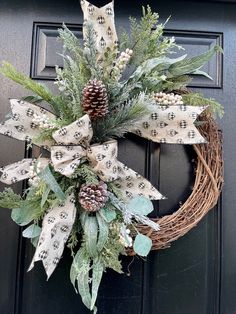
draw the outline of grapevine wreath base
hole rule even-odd
[[[216,205],[220,194],[223,181],[222,138],[221,137],[221,133],[215,120],[208,114],[201,118],[205,121],[200,128],[201,134],[207,139],[208,143],[204,145],[193,145],[197,158],[196,174],[195,181],[191,195],[179,209],[171,215],[167,215],[161,218],[152,219],[160,225],[160,230],[157,232],[145,225],[139,225],[140,232],[149,236],[152,240],[153,245],[152,250],[164,249],[170,247],[170,243],[185,235],[190,230],[197,225],[200,220]],[[133,255],[132,250],[128,254]]]

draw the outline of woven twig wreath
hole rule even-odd
[[[177,211],[170,215],[167,215],[159,219],[152,219],[160,224],[160,231],[156,231],[145,225],[139,225],[138,228],[142,234],[148,235],[152,239],[153,245],[152,249],[155,250],[162,249],[170,247],[171,243],[186,234],[190,230],[197,225],[200,220],[216,205],[221,191],[223,180],[222,138],[221,133],[216,122],[210,115],[206,115],[201,118],[205,121],[199,128],[203,136],[207,139],[208,143],[204,145],[193,145],[197,158],[196,174],[194,186],[191,194],[185,202]],[[133,251],[128,253],[133,256]]]

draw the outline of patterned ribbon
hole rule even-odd
[[[16,99],[10,99],[11,109],[12,113],[9,119],[2,124],[0,124],[0,134],[14,138],[19,140],[31,142],[35,138],[39,135],[39,126],[33,122],[34,117],[37,116],[42,117],[40,116],[44,115],[50,120],[55,119],[55,115],[44,109],[36,105],[23,101]],[[49,141],[42,141],[44,142],[37,141],[37,145],[44,147],[47,149],[53,144]]]
[[[92,24],[94,29],[96,40],[96,46],[99,56],[102,56],[106,48],[118,45],[118,40],[116,32],[114,17],[114,1],[111,2],[100,8],[99,8],[85,0],[81,0],[81,6],[84,16],[84,26],[85,26],[88,21]],[[83,33],[84,38],[86,41],[86,29],[84,28]]]
[[[31,178],[30,177],[30,167],[34,165],[35,165],[36,161],[38,163],[37,170],[40,172],[49,164],[50,160],[46,158],[38,158],[37,160],[32,158],[26,158],[28,159],[23,159],[20,161],[0,168],[1,173],[2,171],[2,176],[0,177],[0,181],[4,183],[9,185],[23,180]]]
[[[51,275],[57,266],[60,260],[63,253],[65,244],[67,241],[72,229],[76,215],[75,200],[73,196],[69,195],[64,203],[62,203],[50,209],[43,219],[42,230],[32,262],[29,268],[29,272],[34,266],[34,262],[42,260],[48,279]]]
[[[152,186],[150,182],[140,175],[117,160],[118,150],[118,146],[117,141],[114,140],[106,142],[101,145],[97,144],[89,146],[93,134],[90,119],[88,115],[84,115],[83,117],[69,125],[60,129],[53,134],[53,137],[58,144],[51,147],[51,159],[55,170],[66,176],[70,177],[80,163],[82,158],[86,158],[89,162],[94,171],[103,181],[108,182],[114,181],[116,185],[120,188],[122,193],[125,198],[131,198],[136,195],[142,195],[151,199],[159,200],[164,198],[156,188]]]
[[[136,124],[135,129],[130,130],[131,132],[136,134],[142,137],[159,143],[178,144],[196,144],[205,143],[206,141],[195,127],[194,123],[196,119],[206,108],[206,106],[198,107],[199,106],[176,105],[170,106],[156,105],[152,105],[148,108],[150,109],[150,114],[146,116],[140,121]]]

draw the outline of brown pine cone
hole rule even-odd
[[[95,212],[99,210],[103,207],[104,207],[108,199],[108,195],[107,186],[102,180],[98,185],[92,184],[83,184],[80,189],[78,197],[79,197],[79,202],[84,209],[89,212]]]
[[[91,120],[95,120],[99,118],[101,118],[107,115],[108,111],[108,98],[106,88],[104,84],[100,81],[96,79],[92,79],[94,80],[90,80],[83,90],[83,100],[82,105],[85,112],[90,116]]]

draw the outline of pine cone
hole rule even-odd
[[[95,212],[101,209],[105,204],[108,198],[107,186],[102,180],[98,185],[92,184],[88,184],[90,185],[83,184],[80,189],[79,196],[79,202],[84,209],[89,212]]]
[[[82,105],[85,112],[90,116],[91,120],[96,120],[96,119],[104,117],[108,112],[108,98],[106,88],[104,84],[100,81],[96,79],[92,79],[94,80],[90,80],[83,90],[83,101]]]

